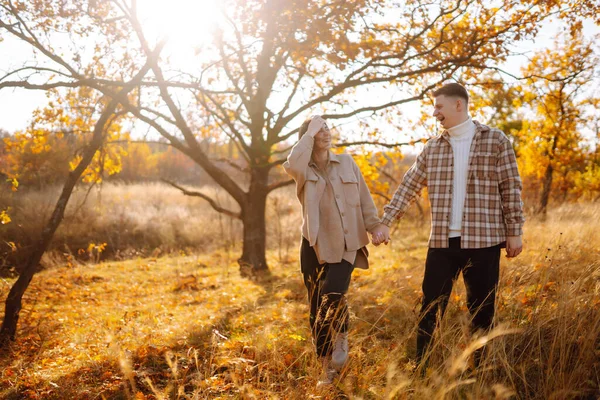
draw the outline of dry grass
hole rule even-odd
[[[268,256],[273,276],[263,281],[242,280],[237,271],[235,246],[193,256],[169,257],[58,267],[37,274],[26,297],[17,343],[1,359],[0,397],[10,399],[37,398],[73,399],[130,398],[300,399],[315,398],[396,399],[480,399],[484,398],[555,399],[597,398],[600,394],[600,244],[598,237],[600,206],[576,205],[553,211],[547,222],[527,221],[524,253],[515,260],[502,259],[501,289],[498,302],[498,328],[486,338],[471,338],[468,332],[468,319],[462,282],[456,286],[433,353],[431,367],[423,378],[411,372],[414,340],[427,236],[426,228],[414,229],[404,223],[397,229],[391,246],[372,249],[372,269],[354,273],[349,295],[351,311],[351,360],[336,392],[316,394],[314,388],[319,371],[310,343],[305,295],[297,262],[297,244],[292,244],[286,258],[285,247],[273,247]],[[488,355],[482,368],[472,373],[464,363],[470,350],[487,340]],[[11,281],[4,281],[0,297],[3,301]],[[282,232],[292,224],[295,204],[290,214]]]
[[[178,190],[161,183],[123,184],[106,182],[101,188],[94,188],[90,193],[82,188],[75,192],[69,203],[64,220],[55,234],[50,250],[43,261],[45,267],[74,260],[81,261],[115,259],[119,260],[161,254],[188,254],[200,251],[206,252],[215,250],[234,251],[240,249],[241,235],[241,223],[216,212],[202,199],[185,196]],[[0,271],[4,260],[4,266],[10,268],[23,262],[52,211],[59,193],[59,187],[42,191],[24,191],[0,194],[0,208],[11,207],[12,224],[0,225]],[[269,197],[268,234],[268,246],[278,248],[278,255],[282,260],[295,251],[299,221],[292,187],[276,191]],[[206,186],[198,189],[216,199],[221,205],[233,210],[239,209],[232,199],[221,189]],[[96,249],[89,250],[91,244],[97,244],[107,243],[100,255]],[[14,252],[10,242],[15,243],[19,251]]]

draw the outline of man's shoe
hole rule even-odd
[[[331,365],[335,370],[339,372],[344,366],[348,359],[348,332],[343,333],[338,333],[333,347]]]

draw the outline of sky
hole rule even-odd
[[[193,55],[194,48],[210,37],[210,31],[218,17],[217,2],[205,0],[191,2],[184,0],[172,0],[167,8],[163,0],[139,0],[140,17],[143,21],[146,32],[150,35],[168,34],[170,38],[166,51],[173,56],[181,57],[181,62],[185,62],[185,58]],[[0,93],[0,129],[12,132],[25,128],[34,110],[46,105],[46,96],[43,91],[36,91],[20,89],[2,89]],[[554,38],[562,26],[554,21],[544,24],[535,40],[520,43],[518,50],[524,56],[512,58],[502,67],[508,71],[518,75],[520,67],[527,61],[526,56],[537,50],[552,46]],[[7,36],[0,44],[0,74],[4,75],[5,72],[32,59],[32,51],[24,44]],[[588,38],[600,33],[600,28],[591,22],[584,25],[584,33]],[[420,113],[420,104],[415,102],[404,106],[402,110],[405,114],[416,115]],[[185,4],[187,12],[175,14]],[[189,34],[189,26],[194,26],[194,35]],[[353,121],[344,121],[347,126]]]

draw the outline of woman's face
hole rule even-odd
[[[325,123],[321,129],[315,136],[314,148],[317,150],[328,150],[332,147],[331,134],[329,129]]]

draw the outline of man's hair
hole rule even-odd
[[[441,95],[444,95],[448,97],[457,97],[461,98],[465,100],[467,105],[469,101],[469,96],[467,90],[463,86],[458,83],[448,83],[439,88],[433,92],[433,97],[437,97]]]

